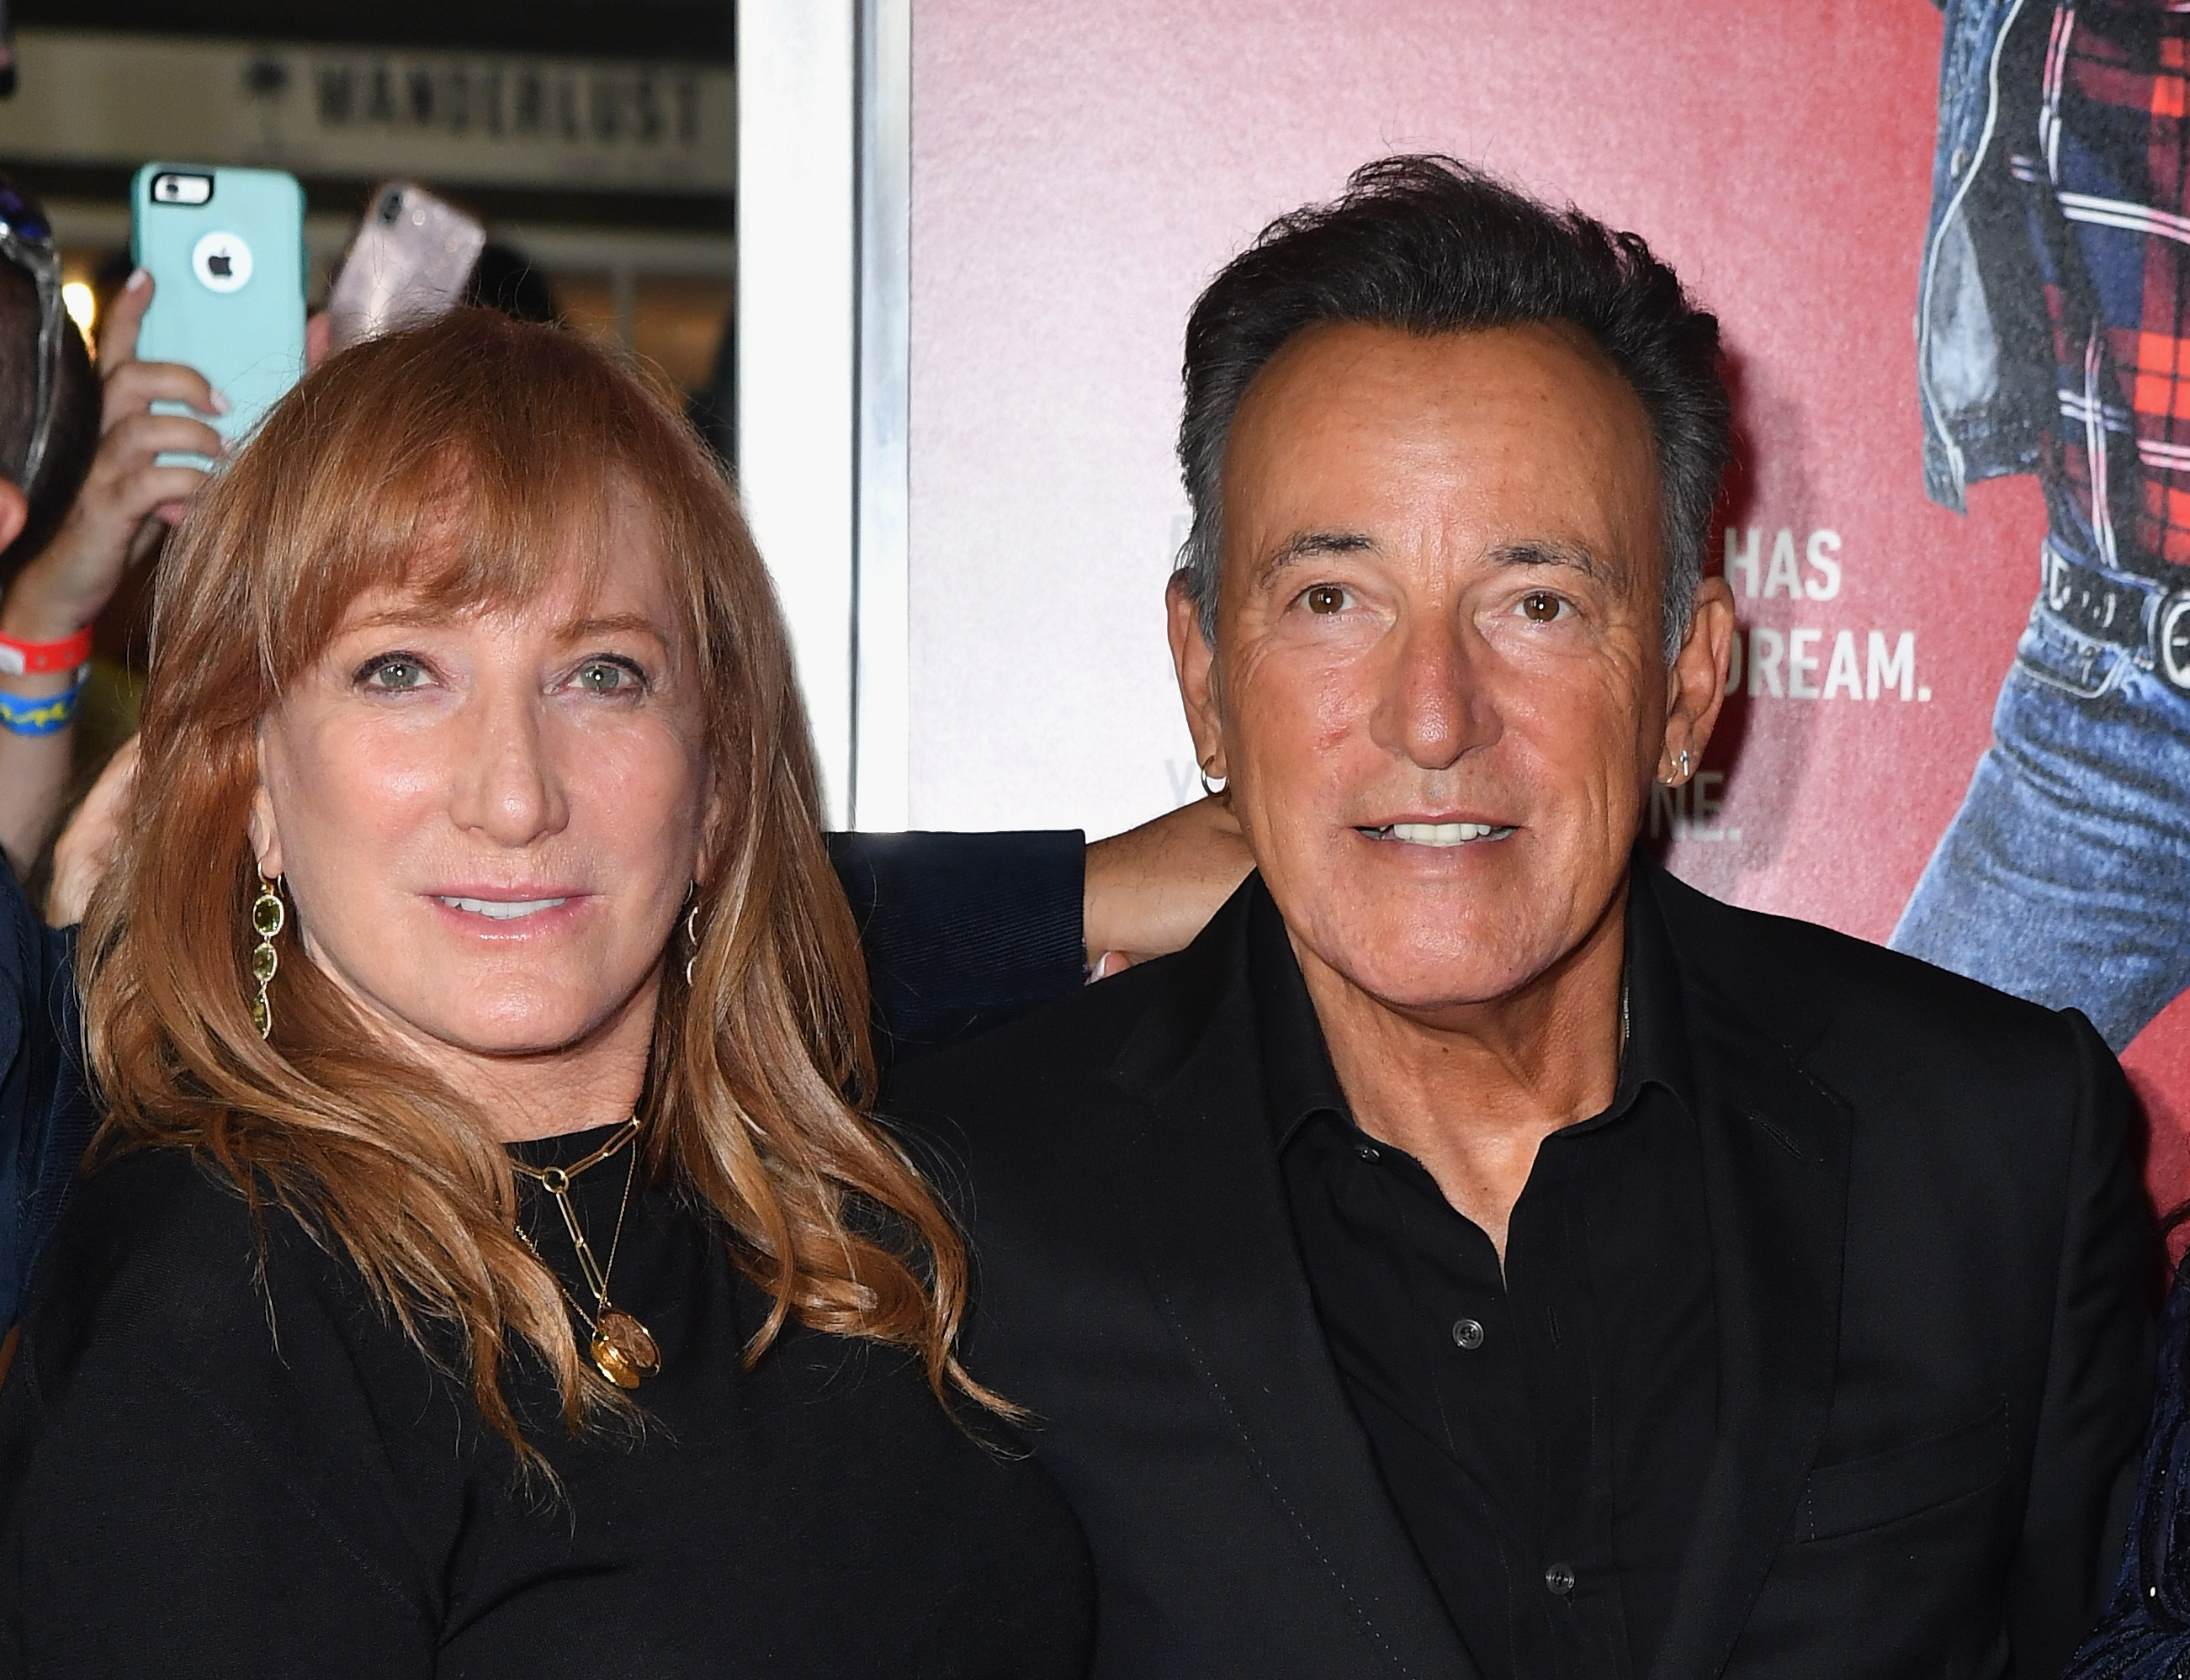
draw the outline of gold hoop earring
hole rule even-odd
[[[693,984],[695,965],[700,945],[698,919],[700,906],[698,886],[695,882],[692,887],[689,906],[684,920],[684,932],[689,948],[684,974],[689,989]]]
[[[251,953],[251,972],[258,989],[251,1003],[251,1019],[263,1041],[269,1037],[273,1018],[268,989],[278,970],[279,955],[272,942],[286,925],[286,907],[277,890],[278,878],[271,881],[260,875],[260,890],[250,910],[251,924],[260,938]]]

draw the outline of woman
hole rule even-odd
[[[92,1166],[42,1265],[0,1413],[0,1671],[336,1673],[1070,1676],[1083,1666],[1089,1606],[1086,1561],[1069,1513],[1035,1465],[984,1445],[1005,1406],[956,1361],[966,1256],[931,1191],[855,1105],[872,1085],[858,945],[816,828],[814,777],[782,627],[728,488],[670,406],[576,338],[473,311],[334,359],[307,378],[190,514],[162,567],[132,828],[87,920],[80,957],[89,1049],[107,1114]]]
[[[2160,1386],[2128,1535],[2126,1556],[2107,1614],[2070,1664],[2068,1680],[2181,1680],[2190,1672],[2190,1256],[2186,1256],[2170,1290],[2164,1317],[2159,1367]],[[2190,1220],[2190,1206],[2185,1206],[2166,1222],[2171,1229]]]

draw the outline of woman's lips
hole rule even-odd
[[[515,920],[559,907],[569,901],[566,895],[516,900],[492,900],[458,895],[436,895],[438,901],[451,909],[496,921]]]
[[[530,933],[559,925],[580,913],[592,895],[572,888],[543,883],[540,886],[517,888],[485,888],[445,889],[423,894],[457,927],[484,934]]]

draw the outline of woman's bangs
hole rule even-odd
[[[575,565],[582,593],[590,593],[615,558],[607,551],[616,465],[602,453],[572,447],[569,436],[514,436],[508,414],[473,407],[450,417],[461,423],[435,436],[401,438],[393,458],[384,440],[360,429],[350,431],[313,465],[286,543],[265,555],[262,645],[277,693],[319,658],[359,599],[386,593],[440,613],[513,609],[538,598]]]

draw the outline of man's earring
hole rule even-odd
[[[277,889],[278,879],[270,881],[262,875],[260,890],[251,908],[251,924],[260,938],[251,953],[251,971],[257,985],[257,994],[251,1002],[252,1021],[263,1041],[269,1037],[272,1017],[268,989],[278,970],[279,955],[272,942],[286,926],[286,908]]]
[[[1211,777],[1206,764],[1200,767],[1200,783],[1206,796],[1211,797],[1220,797],[1227,792],[1228,787],[1228,777]]]
[[[689,908],[684,921],[684,928],[688,947],[688,956],[684,967],[684,976],[689,988],[693,984],[695,965],[700,945],[698,919],[700,906],[697,883],[694,883]]]

